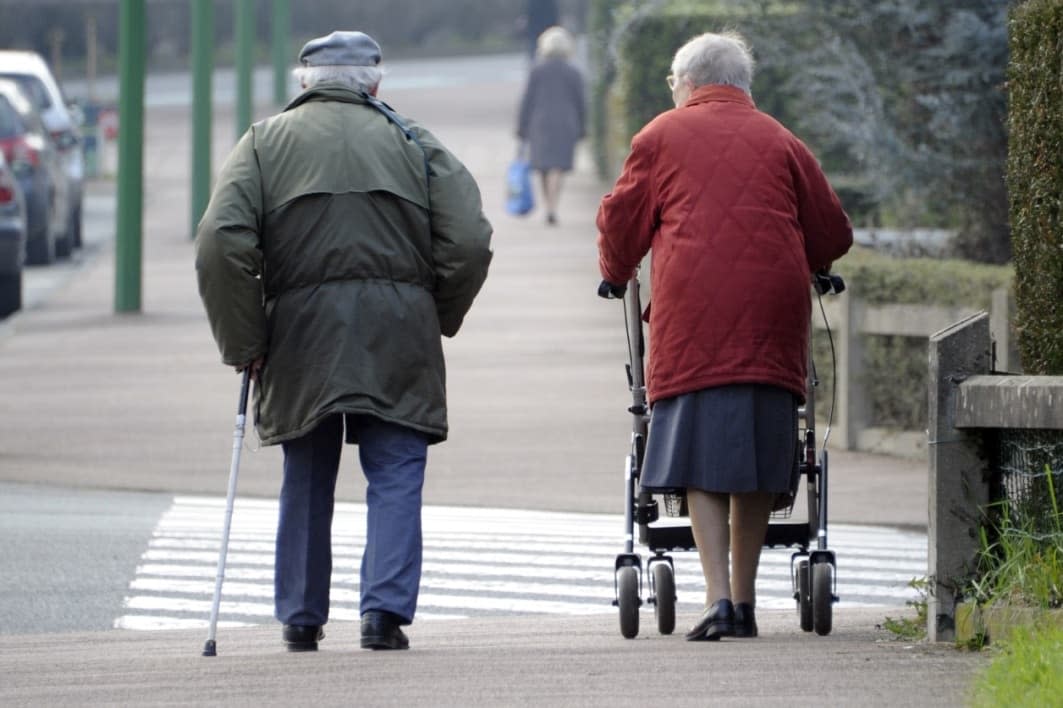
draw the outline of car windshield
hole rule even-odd
[[[14,108],[5,96],[0,95],[0,139],[6,139],[22,133],[25,129],[19,116]]]
[[[0,73],[0,77],[12,79],[17,82],[30,97],[38,109],[42,111],[49,109],[52,105],[47,89],[37,77],[31,75],[19,74],[10,74]]]

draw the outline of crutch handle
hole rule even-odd
[[[250,364],[242,371],[242,378],[237,415],[246,415],[247,406],[249,397],[252,366]]]

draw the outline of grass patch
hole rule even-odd
[[[972,690],[971,703],[977,708],[1001,706],[1032,707],[1058,706],[1063,704],[1063,653],[1063,627],[1053,626],[1036,627],[1027,625],[1018,628],[1004,641],[994,646],[997,654],[986,669],[978,677]]]
[[[1010,505],[1005,501],[995,506],[996,522],[989,532],[984,525],[980,530],[982,548],[979,555],[980,576],[971,583],[969,593],[980,605],[999,608],[1036,608],[1038,616],[1026,622],[1017,623],[1003,636],[990,636],[994,658],[972,688],[971,702],[975,706],[1062,706],[1063,699],[1063,624],[1049,620],[1048,612],[1063,608],[1063,523],[1052,470],[1046,465],[1043,479],[1047,513],[1022,513],[1024,504]],[[982,641],[976,641],[969,649],[981,648]]]
[[[1015,513],[1016,505],[1005,501],[995,505],[996,523],[994,529],[980,528],[981,550],[979,554],[980,575],[971,582],[970,593],[976,602],[987,605],[1014,605],[1046,609],[1063,608],[1063,516],[1060,512],[1053,471],[1046,465],[1042,481],[1047,503],[1042,502],[1038,513],[1022,513],[1023,505],[1018,505],[1020,513]]]

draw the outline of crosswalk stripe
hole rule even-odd
[[[471,616],[518,614],[613,614],[615,557],[623,547],[623,518],[619,515],[427,506],[423,510],[424,560],[417,618],[443,620]],[[178,495],[160,519],[141,558],[115,626],[126,629],[149,630],[205,626],[213,592],[225,499]],[[909,582],[926,574],[926,533],[880,527],[831,525],[829,546],[836,554],[839,607],[897,607],[921,598]],[[274,500],[240,499],[235,503],[219,624],[226,627],[271,622],[277,504]],[[333,515],[333,570],[330,617],[336,620],[358,620],[358,569],[364,544],[365,506],[338,502]],[[758,605],[765,608],[793,608],[790,548],[763,551],[758,578]],[[704,600],[703,580],[696,553],[673,553],[678,611],[696,613]],[[644,592],[648,594],[648,577],[644,577]],[[647,560],[646,548],[636,549]]]

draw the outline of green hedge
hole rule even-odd
[[[957,259],[921,258],[894,258],[866,248],[854,247],[837,265],[854,294],[872,304],[928,304],[989,309],[993,290],[1011,285],[1013,271],[1011,267],[982,264]]]
[[[1063,5],[1057,0],[1030,0],[1014,9],[1010,23],[1009,110],[1009,153],[1007,171],[1016,283],[1017,328],[1019,332],[1019,348],[1027,374],[1063,375],[1063,69],[1060,59],[1063,54]]]
[[[588,52],[591,71],[588,102],[590,129],[590,138],[595,165],[598,176],[606,181],[611,174],[606,139],[609,116],[607,109],[608,92],[615,76],[615,70],[609,54],[611,40],[615,25],[614,16],[624,4],[615,0],[592,0],[588,8]]]

